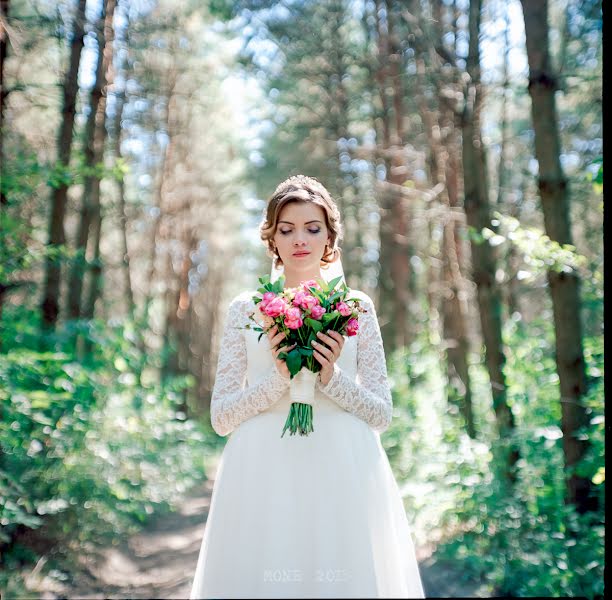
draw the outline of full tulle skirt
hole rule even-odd
[[[231,435],[221,456],[214,485],[210,508],[192,586],[190,598],[331,598],[369,597],[423,598],[424,594],[411,533],[398,487],[379,437],[363,420],[341,409],[319,404],[314,411],[314,432],[307,436],[281,434],[290,403],[286,400],[273,409],[243,422]]]

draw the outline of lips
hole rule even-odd
[[[305,256],[310,254],[310,252],[297,252],[292,255],[294,256]]]

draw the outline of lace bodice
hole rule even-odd
[[[244,292],[231,301],[228,311],[219,356],[216,377],[211,400],[211,423],[215,431],[222,436],[228,435],[243,422],[274,407],[282,399],[287,400],[290,383],[278,370],[270,350],[268,339],[265,335],[257,342],[258,333],[244,328],[250,321],[247,315],[256,308],[251,299],[253,292]],[[359,321],[360,327],[356,337],[346,338],[341,355],[334,365],[334,374],[326,386],[317,379],[317,390],[333,401],[339,407],[363,420],[375,431],[380,433],[389,426],[392,416],[392,401],[381,334],[373,302],[365,293],[351,289],[351,296],[358,297],[367,312],[360,314]],[[313,416],[316,422],[317,409],[315,405]]]

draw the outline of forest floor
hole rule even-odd
[[[117,545],[102,549],[96,554],[85,554],[75,557],[75,568],[70,574],[70,583],[65,583],[48,575],[40,576],[36,571],[42,571],[42,565],[28,576],[28,586],[31,591],[39,594],[43,600],[55,600],[61,598],[97,599],[110,598],[189,598],[191,584],[197,561],[214,483],[214,469],[209,479],[193,489],[182,498],[175,512],[153,519],[142,531]],[[462,597],[489,597],[487,590],[476,582],[466,581],[461,576],[460,565],[436,562],[431,550],[417,547],[416,552],[426,596],[443,598]]]

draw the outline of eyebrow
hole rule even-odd
[[[321,221],[317,220],[313,220],[305,223],[306,225],[312,223],[322,223]],[[287,221],[278,221],[279,225],[281,223],[291,224],[289,225],[294,225],[294,223]]]

